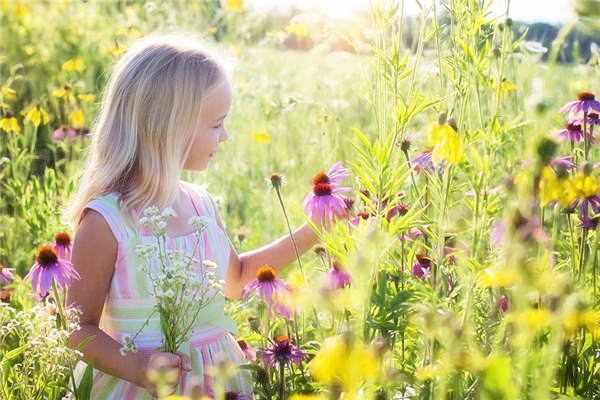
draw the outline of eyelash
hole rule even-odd
[[[221,123],[213,127],[213,129],[219,129],[224,125]]]

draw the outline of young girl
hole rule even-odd
[[[225,295],[229,298],[239,298],[244,285],[255,278],[257,269],[267,263],[280,270],[295,259],[291,238],[286,237],[257,250],[238,255],[227,237],[214,203],[209,194],[193,185],[180,181],[181,170],[203,171],[217,153],[220,144],[229,137],[223,124],[231,105],[232,89],[224,66],[199,43],[192,38],[179,36],[161,36],[143,40],[133,45],[116,65],[109,82],[93,137],[91,150],[81,183],[70,212],[76,232],[71,260],[81,277],[69,288],[67,303],[81,308],[81,329],[71,336],[70,343],[73,348],[89,336],[95,336],[82,350],[85,363],[93,359],[95,372],[91,399],[147,399],[157,395],[157,389],[147,373],[158,368],[177,377],[168,388],[172,393],[180,383],[183,392],[188,376],[202,377],[205,395],[214,396],[210,366],[217,362],[244,363],[243,353],[228,331],[236,331],[235,323],[224,314],[224,300],[216,298],[210,305],[210,312],[202,312],[189,341],[177,355],[154,350],[161,345],[160,319],[155,315],[136,339],[139,352],[122,355],[123,335],[134,335],[150,315],[155,304],[149,280],[139,269],[135,254],[136,245],[153,241],[137,224],[141,211],[154,204],[160,209],[171,206],[177,214],[167,225],[168,247],[193,250],[195,229],[186,222],[193,216],[207,216],[211,220],[195,253],[198,259],[215,261],[221,278],[226,280]],[[317,235],[305,224],[293,233],[299,249],[303,253],[317,242]],[[252,388],[250,378],[240,370],[237,375],[229,380],[225,390],[250,395]]]

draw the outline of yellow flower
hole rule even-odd
[[[225,4],[225,10],[228,11],[238,12],[240,13],[244,12],[244,0],[227,0]]]
[[[571,202],[576,198],[582,199],[591,197],[597,194],[599,186],[597,180],[592,176],[582,171],[567,181],[567,194],[566,196]]]
[[[70,101],[68,102],[74,103],[75,102],[75,98],[73,94],[70,86],[65,84],[62,88],[54,90],[53,93],[54,96],[65,99],[65,101]]]
[[[46,111],[42,109],[40,104],[37,104],[35,107],[28,111],[24,119],[33,123],[36,128],[41,124],[45,125],[48,121],[48,115]]]
[[[565,196],[566,191],[565,186],[565,180],[557,177],[551,167],[546,166],[542,168],[540,175],[538,198],[539,198],[542,207],[555,200],[560,200],[560,204],[564,207],[568,207],[570,204]]]
[[[295,394],[291,396],[289,400],[325,400],[329,399],[324,395],[322,394],[316,395],[303,395]]]
[[[516,281],[517,275],[515,271],[512,271],[507,268],[492,267],[480,271],[477,275],[477,281],[479,285],[486,287],[503,287],[511,284]]]
[[[310,371],[316,380],[324,383],[341,385],[344,392],[354,393],[358,392],[365,381],[378,377],[378,361],[375,355],[357,338],[350,338],[337,335],[325,339],[318,354],[315,357],[308,365]]]
[[[260,131],[256,131],[252,132],[253,139],[255,139],[257,143],[271,143],[271,138],[266,132]]]
[[[458,135],[455,129],[444,121],[445,122],[433,124],[429,134],[429,144],[433,146],[432,155],[433,162],[439,163],[443,160],[450,164],[458,164],[462,158],[464,147],[462,140]]]
[[[83,60],[78,58],[74,59],[71,59],[67,61],[63,64],[61,68],[66,71],[70,71],[75,70],[81,73],[82,72],[84,67]]]
[[[7,132],[13,132],[18,135],[20,132],[20,128],[18,124],[18,122],[16,118],[12,113],[8,112],[6,112],[4,116],[0,121],[0,128]]]
[[[17,92],[14,90],[10,88],[4,87],[2,87],[1,90],[3,97],[7,100],[16,100],[17,98]]]
[[[512,92],[516,90],[516,85],[503,78],[498,88],[499,92],[501,96],[505,96]]]
[[[84,115],[81,109],[77,109],[68,114],[68,119],[70,122],[72,126],[77,128],[82,126],[84,121]]]
[[[289,25],[285,27],[285,29],[288,34],[295,34],[300,37],[307,36],[308,32],[308,30],[306,26],[300,23],[294,23]]]
[[[95,100],[96,96],[93,94],[80,94],[76,97],[86,102],[90,102],[94,100]]]

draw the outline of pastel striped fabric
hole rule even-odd
[[[86,207],[100,213],[108,223],[118,243],[118,251],[114,272],[101,319],[100,326],[104,331],[120,343],[124,334],[133,336],[151,315],[156,302],[152,294],[152,285],[148,276],[139,270],[140,261],[136,258],[136,245],[153,242],[155,237],[144,235],[142,230],[137,228],[133,218],[120,210],[117,192],[93,199]],[[189,341],[179,350],[191,356],[193,372],[182,374],[181,392],[185,391],[186,382],[190,376],[202,377],[205,393],[212,397],[214,384],[209,369],[214,363],[226,360],[238,365],[244,363],[245,356],[229,332],[237,333],[237,325],[224,314],[224,299],[220,295],[199,313]],[[167,238],[167,246],[172,249],[186,249],[191,253],[196,246],[196,257],[201,260],[212,260],[218,267],[219,279],[225,279],[230,255],[230,246],[226,235],[216,222],[213,208],[207,193],[196,186],[182,182],[182,186],[189,193],[197,215],[210,217],[211,222],[203,233],[201,243],[197,243],[193,234]],[[147,390],[107,374],[95,370],[91,399],[111,399],[120,400],[153,399]],[[135,340],[140,353],[149,354],[161,344],[160,320],[156,313]],[[226,391],[236,392],[247,398],[251,397],[252,387],[250,373],[238,368],[237,374],[226,382]],[[204,273],[204,266],[198,265],[198,273]],[[82,371],[86,366],[81,362],[77,371]]]

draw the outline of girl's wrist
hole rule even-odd
[[[146,388],[147,384],[147,371],[150,358],[150,355],[137,354],[139,357],[137,362],[137,366],[135,370],[136,371],[135,382],[131,382],[140,387]]]

